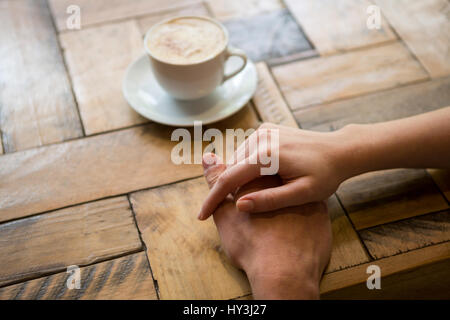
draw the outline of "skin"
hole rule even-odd
[[[235,204],[235,199],[256,191],[281,185],[281,180],[276,176],[266,176],[254,180],[243,186],[233,195],[229,194],[226,198],[216,209],[213,216],[221,239],[224,250],[234,265],[246,272],[251,285],[254,298],[259,299],[318,299],[320,278],[330,258],[332,237],[330,221],[325,203],[319,202],[277,210],[260,214],[251,214],[239,211]],[[204,174],[210,188],[214,187],[218,178],[226,168],[217,156],[207,153],[203,158]]]
[[[227,196],[261,175],[261,165],[249,160],[260,159],[262,155],[277,152],[271,149],[269,144],[257,144],[271,137],[274,129],[279,131],[279,174],[281,184],[277,186],[267,186],[259,190],[235,197],[237,207],[241,212],[258,213],[325,200],[334,193],[342,182],[354,176],[371,171],[396,168],[450,168],[450,106],[432,112],[398,120],[381,123],[362,125],[350,125],[333,132],[315,132],[268,124],[264,124],[239,147],[235,154],[236,163],[227,167],[220,175],[204,202],[198,217],[201,220],[207,219]]]

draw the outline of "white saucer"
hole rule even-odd
[[[202,121],[202,124],[209,124],[223,119],[232,115],[241,109],[251,98],[256,90],[257,82],[257,72],[254,64],[249,59],[243,71],[220,86],[212,93],[208,96],[197,100],[185,101],[176,100],[170,96],[159,85],[153,75],[151,66],[147,55],[143,55],[128,67],[123,82],[123,93],[125,98],[134,110],[145,117],[159,123],[172,126],[193,126],[194,121]],[[227,72],[237,69],[242,62],[239,58],[231,57],[228,61],[226,67]]]

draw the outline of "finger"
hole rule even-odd
[[[258,134],[256,131],[250,135],[237,149],[234,153],[232,158],[229,160],[231,160],[228,164],[229,168],[230,167],[237,163],[242,162],[251,155],[257,153]]]
[[[265,212],[288,207],[301,205],[315,200],[311,198],[311,189],[309,180],[306,177],[297,181],[273,188],[269,188],[248,194],[239,198],[236,204],[240,211],[252,213]]]
[[[221,202],[225,199],[227,195],[234,192],[239,187],[260,176],[260,168],[258,164],[239,163],[234,166],[225,170],[225,171],[221,173],[204,202],[197,219],[203,220],[207,219],[214,211]]]
[[[208,185],[210,189],[213,187],[221,173],[226,170],[226,165],[222,163],[221,159],[217,155],[210,153],[204,155],[202,159],[202,163],[204,170],[204,175]]]

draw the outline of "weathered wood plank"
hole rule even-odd
[[[5,152],[11,152],[79,137],[83,134],[75,103],[58,44],[56,34],[52,24],[51,17],[45,0],[6,0],[0,2],[0,88],[0,130],[2,134]]]
[[[306,60],[279,66],[273,68],[274,75],[289,105],[294,110],[316,104],[321,104],[394,87],[426,79],[428,77],[426,72],[401,43],[394,43],[378,47],[337,55]]]
[[[346,51],[360,47],[377,44],[384,42],[393,40],[396,38],[385,19],[381,19],[380,29],[376,29],[368,30],[366,21],[369,16],[366,12],[367,8],[373,3],[367,0],[347,0],[343,1],[327,0],[304,1],[292,0],[285,0],[286,4],[321,55],[326,55],[338,52]]]
[[[333,195],[328,201],[328,208],[330,217],[332,222],[333,244],[330,262],[325,272],[326,273],[334,272],[343,269],[370,261],[369,258],[360,241],[356,232],[353,228],[344,212],[335,195]]]
[[[276,10],[284,7],[280,0],[248,0],[244,1],[240,0],[207,0],[207,2],[213,12],[214,16],[220,20],[226,20],[238,18],[247,18],[262,13]]]
[[[331,131],[339,129],[348,124],[355,123],[373,123],[399,119],[435,110],[450,105],[450,77],[443,78],[384,91],[336,102],[305,109],[294,112],[294,116],[304,129],[319,131]]]
[[[177,16],[191,15],[210,16],[210,14],[205,4],[203,3],[194,4],[184,7],[182,7],[171,10],[166,11],[155,14],[153,14],[143,17],[137,19],[141,32],[143,35],[155,24],[165,19],[171,18]]]
[[[449,274],[450,266],[450,242],[444,243],[404,253],[333,273],[324,276],[321,283],[321,298],[326,299],[450,299],[450,294],[448,289],[450,286],[450,278]],[[368,290],[366,282],[370,274],[366,273],[367,267],[371,265],[376,265],[380,267],[381,273],[381,290]]]
[[[228,31],[231,45],[245,51],[248,57],[254,61],[271,61],[274,59],[279,59],[285,57],[290,57],[305,51],[311,51],[312,47],[293,17],[287,9],[283,9],[269,12],[248,18],[235,19],[223,22]]]
[[[450,209],[442,212],[429,214],[379,226],[359,231],[361,237],[372,256],[376,259],[386,257],[431,245],[445,242],[450,240]]]
[[[429,169],[427,171],[429,172],[433,179],[436,183],[441,191],[447,199],[447,201],[450,201],[450,170]]]
[[[375,0],[375,3],[379,5],[390,23],[402,39],[425,67],[432,77],[440,77],[450,74],[450,39],[449,35],[450,31],[450,5],[448,1],[444,0],[430,0],[426,1],[416,0],[399,0],[395,1],[387,0]]]
[[[443,210],[448,208],[448,204],[438,191],[430,177],[426,174],[425,170],[419,169],[396,169],[367,173],[350,179],[344,182],[339,188],[337,193],[347,211],[356,229],[359,230],[383,224],[428,213]]]
[[[179,142],[170,142],[173,128],[153,124],[146,126],[124,130],[26,151],[3,155],[0,159],[0,222],[66,206],[151,187],[201,175],[203,171],[200,165],[175,165],[171,160],[171,150]]]
[[[115,256],[139,250],[142,246],[127,197],[119,197],[85,204],[6,223],[0,225],[0,255],[2,259],[0,274],[0,285],[4,285],[21,280],[25,280],[48,273],[65,270],[68,265],[88,265]]]
[[[132,194],[130,198],[136,215],[137,222],[147,249],[151,262],[154,277],[158,282],[161,299],[229,299],[250,293],[250,288],[244,273],[231,266],[220,246],[220,240],[212,219],[202,222],[197,221],[196,216],[204,198],[209,191],[203,177],[197,179]]]
[[[143,43],[141,33],[135,20],[97,27],[89,28],[76,32],[62,33],[60,38],[73,84],[86,134],[92,134],[130,126],[142,123],[149,121],[136,113],[128,104],[123,96],[122,89],[122,82],[127,66],[143,53]]]
[[[258,73],[258,86],[255,94],[253,98],[254,104],[263,121],[270,122],[286,126],[294,127],[298,127],[297,123],[292,114],[289,108],[286,104],[274,80],[273,79],[267,66],[264,62],[261,62],[256,65]]]
[[[104,300],[112,300],[119,299],[123,300],[138,299],[153,300],[157,299],[156,293],[146,255],[143,252],[138,253],[80,268],[80,289],[68,289],[67,283],[71,274],[66,272],[59,273],[42,278],[28,281],[14,285],[0,288],[0,300],[91,300],[95,299]]]
[[[175,8],[179,6],[188,5],[200,2],[199,0],[154,0],[150,1],[146,0],[85,0],[49,0],[49,4],[52,10],[56,26],[59,31],[67,30],[67,19],[71,15],[67,13],[67,8],[72,5],[76,5],[80,8],[81,16],[81,28],[88,26],[105,22],[117,20],[154,13]]]

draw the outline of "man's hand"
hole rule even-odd
[[[331,246],[331,226],[325,203],[312,203],[299,207],[294,207],[261,214],[251,214],[238,211],[232,195],[228,195],[225,201],[218,207],[213,216],[219,232],[224,250],[234,264],[245,271],[248,276],[255,299],[319,299],[319,284],[321,276],[330,258]],[[281,182],[277,176],[265,176],[249,183],[241,188],[235,198],[266,188],[273,188],[279,186]],[[224,164],[218,164],[218,157],[208,153],[204,158],[205,177],[211,189],[220,175],[226,168]]]

